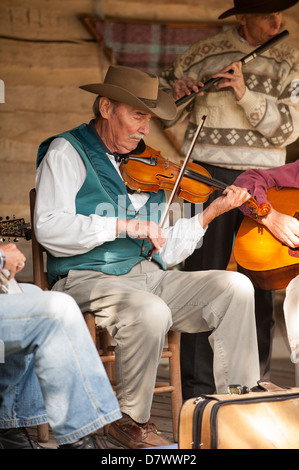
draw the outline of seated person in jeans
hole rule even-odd
[[[3,356],[0,363],[0,394],[2,398],[0,409],[0,449],[36,449],[41,448],[38,444],[31,440],[25,428],[31,426],[49,422],[59,448],[64,449],[95,449],[104,448],[105,443],[91,433],[122,416],[118,404],[81,312],[71,296],[57,292],[43,291],[34,285],[21,283],[22,293],[0,294],[0,337]],[[0,246],[0,270],[9,270],[11,278],[24,267],[25,258],[13,243]]]

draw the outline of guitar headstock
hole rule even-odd
[[[2,237],[10,237],[8,238],[14,237],[17,242],[16,238],[24,238],[27,240],[31,240],[31,231],[30,224],[25,222],[24,218],[17,218],[19,219],[14,218],[10,219],[7,216],[5,220],[0,216],[0,240],[3,241]]]

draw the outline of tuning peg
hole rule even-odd
[[[16,238],[12,241],[17,242],[20,240],[17,238]]]
[[[0,238],[0,242],[4,242],[5,240],[5,238]]]

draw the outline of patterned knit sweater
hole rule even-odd
[[[240,101],[236,101],[231,88],[217,91],[214,85],[204,93],[203,97],[198,97],[178,107],[178,115],[174,121],[163,123],[168,128],[189,114],[189,121],[181,153],[186,155],[197,127],[203,115],[207,117],[191,159],[217,166],[240,170],[251,168],[266,168],[279,166],[285,163],[286,151],[285,147],[296,140],[299,135],[299,51],[283,41],[242,67],[247,91]],[[253,51],[251,47],[239,36],[236,29],[232,28],[216,35],[197,42],[181,55],[169,69],[163,72],[160,80],[161,88],[170,93],[172,83],[184,76],[190,76],[204,83],[214,74]]]

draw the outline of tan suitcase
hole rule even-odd
[[[299,388],[281,388],[269,382],[259,382],[259,389],[263,390],[239,395],[233,394],[209,395],[203,395],[197,398],[186,400],[181,409],[179,419],[179,441],[178,445],[180,449],[299,449]]]

